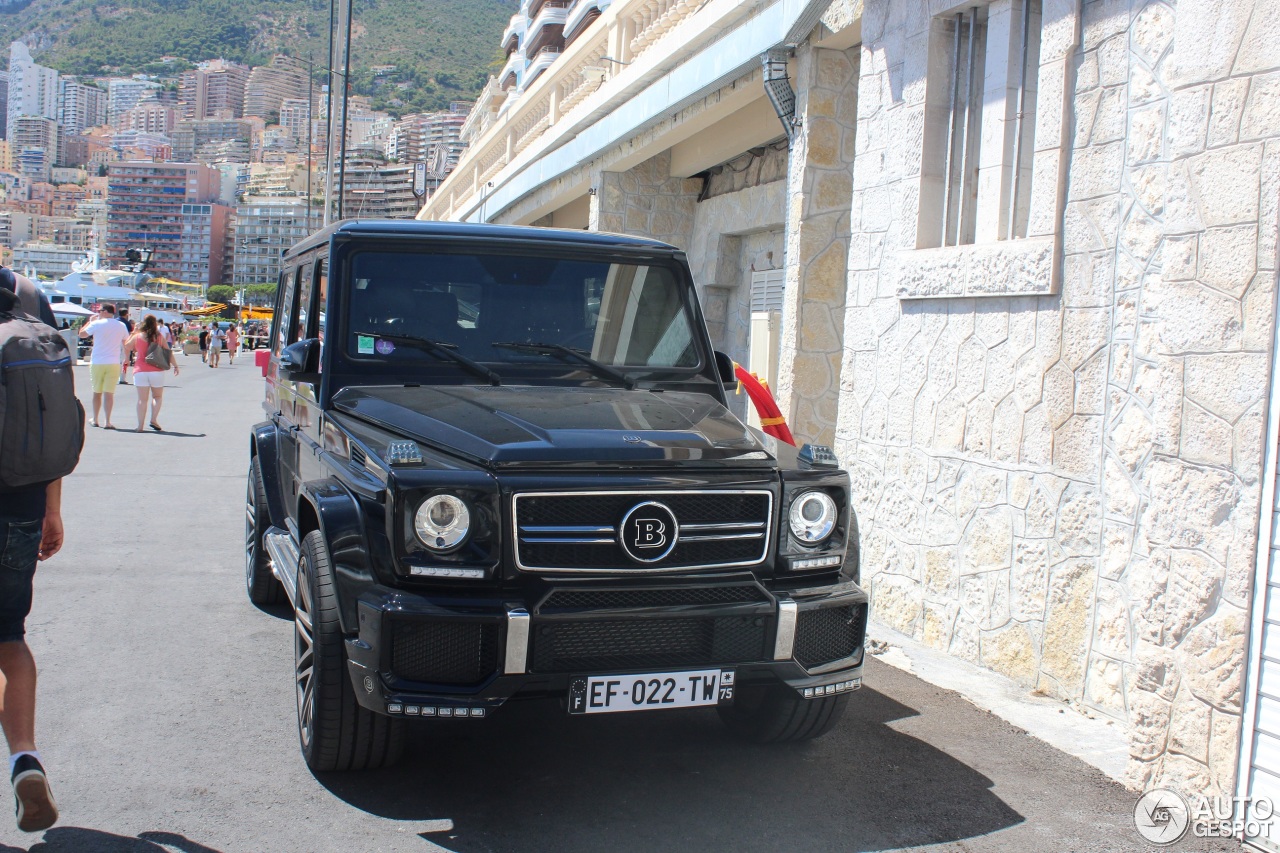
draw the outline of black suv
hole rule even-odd
[[[712,349],[683,252],[656,241],[581,231],[400,221],[346,221],[319,231],[283,257],[266,384],[266,420],[252,429],[247,501],[246,576],[249,598],[258,605],[291,602],[295,615],[295,656],[299,735],[306,762],[315,770],[373,768],[395,761],[409,719],[465,718],[473,726],[514,698],[558,697],[571,714],[714,706],[730,729],[756,741],[805,740],[830,730],[860,679],[868,599],[858,585],[857,531],[847,477],[826,447],[793,448],[744,425],[725,406],[733,363]]]

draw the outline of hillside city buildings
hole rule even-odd
[[[831,445],[850,474],[861,539],[861,575],[881,637],[905,636],[1036,694],[1107,721],[1130,786],[1249,798],[1280,796],[1280,684],[1276,488],[1280,422],[1276,297],[1280,222],[1280,13],[1274,0],[774,0],[737,4],[652,0],[525,0],[502,38],[509,57],[465,123],[465,156],[420,212],[420,218],[544,225],[630,233],[665,240],[687,251],[716,347],[768,380],[798,441]]]
[[[257,68],[218,58],[167,74],[88,78],[64,75],[37,62],[23,40],[11,43],[8,66],[0,74],[0,260],[49,278],[63,276],[90,246],[97,246],[105,263],[121,264],[128,248],[152,248],[152,271],[167,278],[206,285],[274,282],[281,251],[322,223],[328,124],[324,85],[309,83],[307,62],[281,54]],[[347,170],[330,195],[341,200],[346,217],[414,217],[422,202],[413,193],[413,163],[428,163],[428,195],[457,163],[464,145],[459,135],[472,104],[458,101],[444,111],[395,117],[372,109],[364,97],[348,98]]]

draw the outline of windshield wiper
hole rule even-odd
[[[436,341],[413,335],[391,334],[378,333],[376,337],[417,348],[430,354],[450,360],[464,367],[474,374],[485,379],[493,386],[501,386],[501,380],[499,374],[466,356],[456,352],[456,345],[448,342]]]
[[[634,380],[621,372],[574,349],[561,344],[536,342],[513,342],[492,342],[493,347],[561,356],[564,360],[572,360],[589,367],[599,376],[605,377],[621,383],[629,390],[633,390],[636,384]]]

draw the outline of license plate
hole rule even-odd
[[[576,677],[571,680],[568,705],[570,714],[583,714],[712,706],[732,703],[735,674],[733,670],[711,669],[707,670],[662,673]]]

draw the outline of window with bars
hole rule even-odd
[[[926,92],[926,121],[917,248],[932,248],[1024,238],[1029,214],[1041,22],[1041,0],[995,0],[954,9],[933,19],[930,35],[930,67]]]

